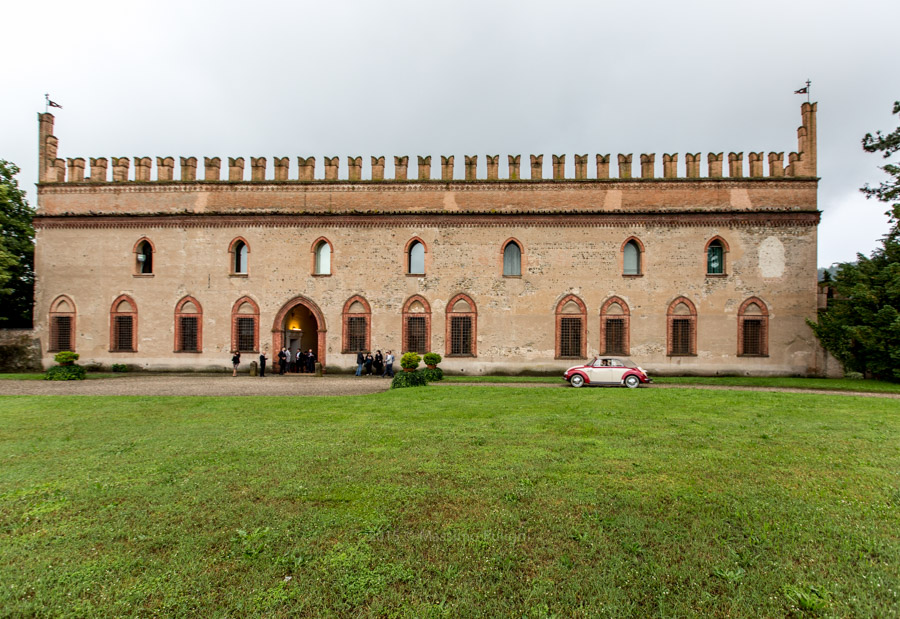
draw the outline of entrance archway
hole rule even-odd
[[[323,314],[315,302],[301,295],[294,298],[284,304],[276,315],[272,328],[273,344],[273,356],[276,356],[282,347],[290,348],[294,354],[300,349],[305,350],[312,348],[316,351],[317,361],[322,364],[323,370],[326,364],[326,327]]]

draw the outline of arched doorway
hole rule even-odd
[[[298,350],[307,350],[311,348],[316,352],[317,359],[325,368],[326,362],[326,325],[321,311],[314,302],[303,296],[297,296],[286,303],[278,312],[272,327],[273,343],[272,355],[276,356],[282,347],[289,348],[295,356]]]

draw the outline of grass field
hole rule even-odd
[[[822,395],[691,390],[529,389],[456,386],[401,390],[369,396],[329,398],[0,397],[0,615],[317,616],[325,615],[484,616],[896,616],[900,611],[900,408],[896,400]]]

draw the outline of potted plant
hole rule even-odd
[[[442,360],[442,356],[440,354],[432,352],[424,353],[423,359],[425,364],[428,369],[435,369]]]
[[[403,354],[401,358],[400,364],[404,371],[408,372],[412,372],[416,370],[421,360],[420,356],[415,352],[411,351]]]

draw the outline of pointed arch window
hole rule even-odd
[[[110,317],[110,352],[137,352],[138,332],[138,314],[137,307],[133,299],[126,295],[121,295],[112,303]]]
[[[763,357],[768,356],[768,322],[769,314],[767,306],[762,300],[756,297],[751,297],[744,301],[738,310],[738,356],[756,356]]]
[[[726,267],[726,256],[728,252],[728,245],[721,237],[715,237],[706,244],[706,272],[708,276],[722,276],[727,274]]]
[[[371,307],[364,297],[355,294],[344,305],[342,316],[343,331],[342,344],[342,353],[346,354],[371,351],[370,337],[371,333]]]
[[[503,277],[520,277],[522,273],[522,250],[520,244],[514,240],[508,240],[503,249]]]
[[[61,295],[52,302],[49,317],[49,324],[50,332],[48,352],[75,351],[75,333],[76,311],[73,300],[65,295]]]
[[[667,313],[667,356],[695,356],[697,348],[697,313],[694,304],[688,299],[684,297],[678,297],[669,306]]]
[[[248,275],[249,263],[249,256],[250,248],[245,239],[239,237],[233,240],[230,248],[231,262],[231,275]]]
[[[190,296],[183,298],[175,307],[175,352],[202,352],[202,308],[198,301]]]
[[[405,302],[402,311],[402,334],[403,352],[416,352],[422,354],[431,350],[431,309],[427,300],[419,295],[414,295]]]
[[[259,352],[259,308],[256,302],[249,297],[245,296],[236,301],[232,310],[232,350],[242,352]]]
[[[446,311],[447,315],[445,341],[447,357],[472,357],[477,356],[477,309],[475,303],[468,295],[460,293],[453,297],[448,303]]]
[[[315,241],[313,245],[314,261],[313,269],[313,274],[317,276],[322,276],[331,275],[332,246],[329,240],[323,237]]]
[[[587,313],[585,303],[576,295],[567,295],[558,304],[556,310],[556,359],[583,359],[586,355],[586,319]]]
[[[415,237],[408,243],[406,252],[407,272],[408,275],[425,275],[425,268],[426,270],[425,259],[427,249],[423,241]]]
[[[600,315],[600,354],[626,356],[630,354],[630,312],[628,304],[619,297],[614,296],[607,300],[602,307]]]
[[[155,247],[148,238],[144,237],[136,243],[133,250],[135,257],[135,275],[152,275],[154,272],[154,261]]]
[[[622,253],[623,265],[622,273],[626,276],[639,276],[643,274],[642,268],[643,246],[639,239],[632,237],[624,242],[621,249]]]

